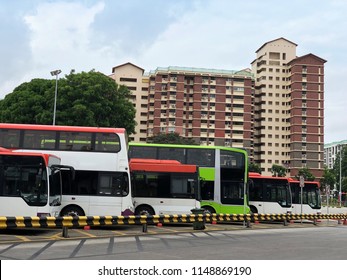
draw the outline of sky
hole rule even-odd
[[[0,100],[13,91],[15,87],[34,78],[55,79],[49,72],[58,69],[62,70],[60,77],[69,74],[72,69],[78,72],[94,70],[110,75],[113,67],[128,62],[135,64],[148,72],[159,67],[177,66],[237,70],[251,67],[250,63],[256,58],[255,51],[266,42],[282,37],[297,44],[297,57],[312,53],[326,60],[325,69],[325,144],[347,139],[346,113],[347,101],[344,82],[347,77],[347,0],[293,0],[289,1],[267,0],[249,0],[245,1],[227,0],[54,0],[0,0],[0,56],[1,60],[0,77]]]

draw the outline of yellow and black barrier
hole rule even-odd
[[[67,237],[67,228],[79,228],[87,226],[91,226],[95,227],[100,226],[123,225],[143,225],[143,231],[147,232],[147,225],[167,224],[178,223],[193,223],[194,229],[205,229],[205,223],[232,222],[246,222],[247,224],[268,221],[281,221],[285,224],[290,221],[301,220],[310,220],[314,221],[326,219],[332,219],[340,221],[344,220],[344,224],[346,224],[347,218],[347,214],[266,214],[209,214],[206,213],[202,214],[172,215],[147,215],[127,216],[75,216],[53,217],[28,217],[24,216],[8,217],[0,217],[0,229],[27,228],[63,228],[63,237]]]

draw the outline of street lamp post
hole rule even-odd
[[[58,76],[61,72],[61,70],[55,70],[50,72],[52,76],[56,76],[55,94],[54,100],[54,104],[53,119],[53,125],[55,125],[56,113],[56,109],[57,97],[58,81]]]

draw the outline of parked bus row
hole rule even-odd
[[[0,169],[0,216],[9,215],[114,215],[145,214],[180,214],[189,213],[191,209],[201,207],[210,213],[231,213],[236,214],[251,213],[276,213],[297,212],[297,205],[302,193],[297,191],[297,182],[284,178],[267,177],[248,172],[247,152],[242,149],[224,147],[130,143],[128,147],[125,129],[38,125],[0,124],[0,147],[4,147]],[[302,213],[311,213],[320,207],[320,201],[316,196],[319,187],[305,187],[302,198],[306,208]],[[46,173],[48,177],[43,197],[37,187],[39,179],[34,179],[34,171],[26,171],[25,166],[31,164],[41,167],[46,171],[36,170],[37,174]],[[16,158],[12,163],[17,169],[17,175],[12,175],[10,166],[7,162],[10,157]],[[6,189],[7,181],[16,186],[15,192],[10,194]],[[35,162],[34,157],[43,158],[41,165]],[[25,162],[21,158],[32,156]],[[28,191],[30,185],[37,185]]]
[[[287,177],[282,177],[264,176],[258,173],[248,172],[247,167],[247,155],[244,150],[235,148],[221,147],[161,144],[129,143],[129,158],[136,158],[166,160],[176,160],[182,163],[199,165],[200,174],[201,194],[201,207],[211,213],[274,213],[315,214],[320,212],[321,207],[320,190],[320,186],[318,182],[313,182],[305,181],[302,189],[299,182]]]

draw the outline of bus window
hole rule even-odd
[[[55,149],[56,137],[56,132],[52,131],[36,130],[37,131],[31,130],[27,130],[23,131],[23,144],[22,148],[27,149],[34,149],[43,150],[41,149],[51,150]]]
[[[59,150],[63,150],[82,151],[91,151],[95,148],[92,145],[92,133],[86,132],[77,132],[61,131],[60,133]]]
[[[121,148],[120,145],[120,140],[118,135],[117,134],[103,133],[96,133],[95,148],[96,151],[105,152],[119,152]]]
[[[134,158],[153,159],[157,159],[157,148],[155,147],[148,147],[138,146],[140,147],[135,146],[131,146],[131,147],[129,150],[129,158]]]
[[[236,182],[230,181],[223,181],[221,184],[221,191],[222,195],[221,198],[221,202],[227,204],[237,204],[242,205],[243,201],[244,187],[242,183],[235,181]]]
[[[209,149],[186,149],[187,153],[187,164],[192,164],[197,165],[200,167],[214,167],[215,163],[215,150]]]
[[[16,148],[20,147],[20,130],[12,129],[1,129],[0,132],[0,147],[12,148]]]
[[[127,177],[126,173],[117,172],[119,173],[101,173],[99,178],[98,193],[101,195],[121,196],[125,196],[128,195],[129,191],[129,186]]]
[[[208,181],[202,180],[201,183],[201,196],[202,200],[213,200],[214,198],[214,181]]]
[[[160,147],[158,151],[158,159],[163,160],[176,160],[180,162],[181,163],[186,163],[185,156],[185,149],[177,148]]]

